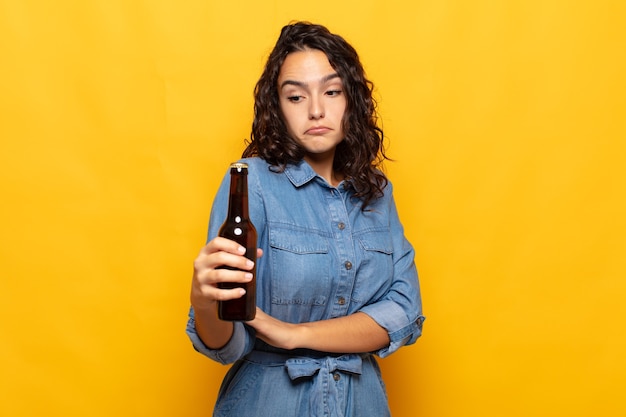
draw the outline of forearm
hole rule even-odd
[[[295,347],[299,347],[328,352],[343,353],[356,353],[376,351],[388,345],[390,341],[387,331],[376,323],[371,317],[364,313],[359,312],[348,316],[319,321],[300,324],[295,329]]]
[[[198,309],[194,308],[195,322],[195,328],[198,335],[204,344],[211,349],[220,349],[229,341],[233,333],[233,323],[231,322],[220,320],[217,316],[217,309],[215,308]]]
[[[218,237],[209,242],[202,250],[194,262],[194,274],[192,280],[190,299],[193,308],[195,333],[208,349],[219,349],[225,346],[232,337],[234,330],[233,323],[220,320],[217,313],[219,302],[236,299],[242,296],[244,292],[241,288],[223,289],[219,288],[219,284],[225,282],[234,282],[245,283],[253,280],[253,275],[250,271],[255,264],[244,256],[246,249],[234,241]],[[262,251],[257,251],[257,257],[262,257]],[[229,268],[220,268],[225,265]]]
[[[288,349],[303,348],[336,353],[359,353],[376,351],[389,345],[390,341],[387,331],[379,325],[367,314],[360,312],[347,316],[325,320],[297,324],[284,322],[268,315],[258,308],[255,320],[247,323],[256,330],[256,336],[267,343],[278,348]]]

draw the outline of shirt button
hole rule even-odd
[[[346,300],[345,299],[344,297],[339,297],[337,302],[338,302],[339,305],[345,305]]]
[[[346,261],[344,264],[345,268],[348,270],[352,269],[352,263],[350,261]]]
[[[345,228],[345,224],[343,222],[339,222],[341,223],[338,223],[338,227],[340,230],[344,230]]]
[[[335,372],[333,376],[333,378],[335,381],[339,381],[341,377],[339,373],[337,372]]]

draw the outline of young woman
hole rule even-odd
[[[223,382],[213,416],[300,416],[388,416],[389,412],[386,393],[374,354],[382,358],[415,341],[421,334],[423,316],[413,248],[405,238],[392,195],[392,185],[378,167],[385,158],[382,130],[377,127],[375,102],[372,96],[372,83],[366,79],[356,51],[343,38],[318,25],[300,22],[284,26],[255,89],[255,112],[251,138],[241,160],[249,165],[249,211],[258,234],[257,285],[257,314],[250,322],[228,322],[217,319],[217,301],[242,297],[242,290],[217,289],[220,282],[247,282],[252,264],[242,254],[245,250],[232,241],[215,236],[227,212],[230,179],[227,173],[213,203],[207,243],[195,260],[187,332],[196,350],[223,364],[234,363]],[[223,264],[239,270],[215,269]]]

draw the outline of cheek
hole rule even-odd
[[[333,112],[338,119],[341,120],[344,118],[346,109],[346,102],[344,101],[342,102],[337,102],[333,108]]]
[[[298,121],[297,113],[292,111],[287,111],[286,113],[283,109],[282,113],[285,124],[289,132],[293,134],[295,130],[296,131],[297,131]]]
[[[344,98],[341,104],[341,110],[342,116],[344,115],[347,107],[347,103]]]

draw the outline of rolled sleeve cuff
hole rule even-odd
[[[212,349],[206,346],[197,333],[195,327],[195,320],[192,313],[188,320],[186,332],[195,350],[217,362],[224,364],[230,364],[242,357],[247,338],[245,326],[240,322],[233,322],[233,333],[226,345],[219,349]]]
[[[422,331],[422,324],[425,319],[422,315],[418,315],[414,320],[409,320],[405,312],[399,305],[392,301],[386,300],[364,307],[361,311],[369,316],[388,332],[390,343],[388,346],[375,353],[382,358],[387,356],[396,351],[402,346],[414,343],[421,335]]]

